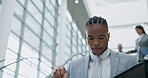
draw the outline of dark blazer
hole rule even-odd
[[[112,78],[117,75],[125,71],[133,66],[137,64],[137,62],[136,57],[129,55],[123,53],[115,52],[111,50],[110,59],[111,63],[109,64],[111,65],[110,70],[110,78]],[[88,78],[88,71],[89,67],[90,55],[87,56],[82,58],[78,60],[72,61],[69,65],[67,72],[68,72],[68,78]]]
[[[148,48],[148,35],[146,34],[144,34],[144,35],[140,41],[139,43],[139,38],[137,38],[135,42],[136,44],[135,50],[131,50],[127,52],[130,53],[136,53],[137,51],[138,56],[138,60],[141,61],[145,60],[144,59],[144,56],[141,51],[141,49],[146,48]]]

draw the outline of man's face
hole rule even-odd
[[[118,50],[122,50],[122,45],[118,45]]]
[[[107,28],[108,27],[106,27],[101,24],[93,24],[90,26],[89,24],[88,27],[86,29],[87,35],[86,33],[86,37],[88,41],[88,43],[91,49],[93,54],[98,55],[102,54],[108,47],[109,35]]]

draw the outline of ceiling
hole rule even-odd
[[[105,18],[106,18],[110,26],[121,26],[135,24],[148,23],[148,0],[92,0],[94,1],[90,0],[83,0],[84,4],[85,2],[85,8],[86,6],[89,17],[91,17],[95,15],[104,17]]]
[[[67,7],[69,12],[77,25],[79,30],[80,30],[83,36],[84,36],[85,30],[84,29],[85,23],[89,17],[87,10],[85,6],[85,3],[81,0],[79,0],[79,2],[77,5],[74,1],[76,0],[67,0]]]
[[[100,5],[98,4],[106,6],[112,5],[125,3],[130,2],[140,1],[138,0],[94,0],[94,1],[96,4],[96,6]],[[92,0],[87,0],[90,1]]]
[[[84,33],[84,27],[85,23],[88,19],[90,17],[95,16],[93,15],[101,16],[107,19],[108,23],[109,23],[109,27],[119,26],[123,26],[139,24],[148,23],[148,6],[148,2],[145,2],[148,0],[79,0],[79,2],[77,5],[74,1],[76,0],[67,0],[68,2],[68,9],[73,18],[81,32],[82,32],[82,36]]]
[[[97,9],[101,7],[108,7],[112,6],[121,5],[127,3],[133,3],[139,1],[144,1],[142,0],[92,0],[94,1],[90,0],[83,0],[86,4],[86,5],[88,8],[88,10],[89,8],[91,13],[94,11],[91,11],[91,9]],[[145,1],[146,1],[147,0],[145,0]],[[94,14],[95,14],[96,13],[94,13]]]

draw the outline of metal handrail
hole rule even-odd
[[[37,59],[39,58],[29,57],[28,58],[22,58],[13,62],[10,63],[4,66],[0,67],[0,71],[5,68],[16,63],[24,60],[25,59],[25,60],[30,59]],[[5,61],[5,59],[3,60],[1,60],[1,62]]]
[[[4,59],[2,60],[0,60],[0,62],[4,62],[6,60]]]
[[[64,64],[60,65],[63,66],[64,66],[76,56],[78,55],[82,55],[83,57],[86,56],[81,53],[78,53],[71,56],[71,57],[66,60]],[[49,75],[44,78],[53,78],[52,73],[53,75],[53,70]],[[54,69],[56,68],[51,68]]]

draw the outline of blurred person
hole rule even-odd
[[[119,43],[117,46],[118,50],[118,52],[123,52],[122,49],[122,47],[123,49],[122,44]]]
[[[143,54],[142,51],[143,49],[147,48],[148,50],[148,36],[145,31],[143,27],[141,25],[137,25],[135,28],[136,31],[139,36],[136,40],[135,43],[136,43],[135,50],[131,50],[127,52],[127,54],[132,53],[137,53],[138,57],[138,61],[141,62],[145,61],[144,60],[144,56],[147,54]],[[148,53],[148,52],[147,51],[147,53]]]
[[[127,70],[136,64],[137,64],[137,60],[136,62],[135,57],[125,54],[113,51],[112,50],[108,48],[108,43],[110,36],[109,30],[108,29],[108,25],[106,19],[105,19],[101,17],[93,16],[95,17],[89,18],[89,19],[86,23],[85,27],[86,31],[85,37],[89,46],[91,50],[88,55],[80,59],[72,61],[69,65],[68,69],[67,70],[63,67],[61,66],[55,69],[54,74],[53,72],[53,77],[56,78],[112,78],[117,75]]]

